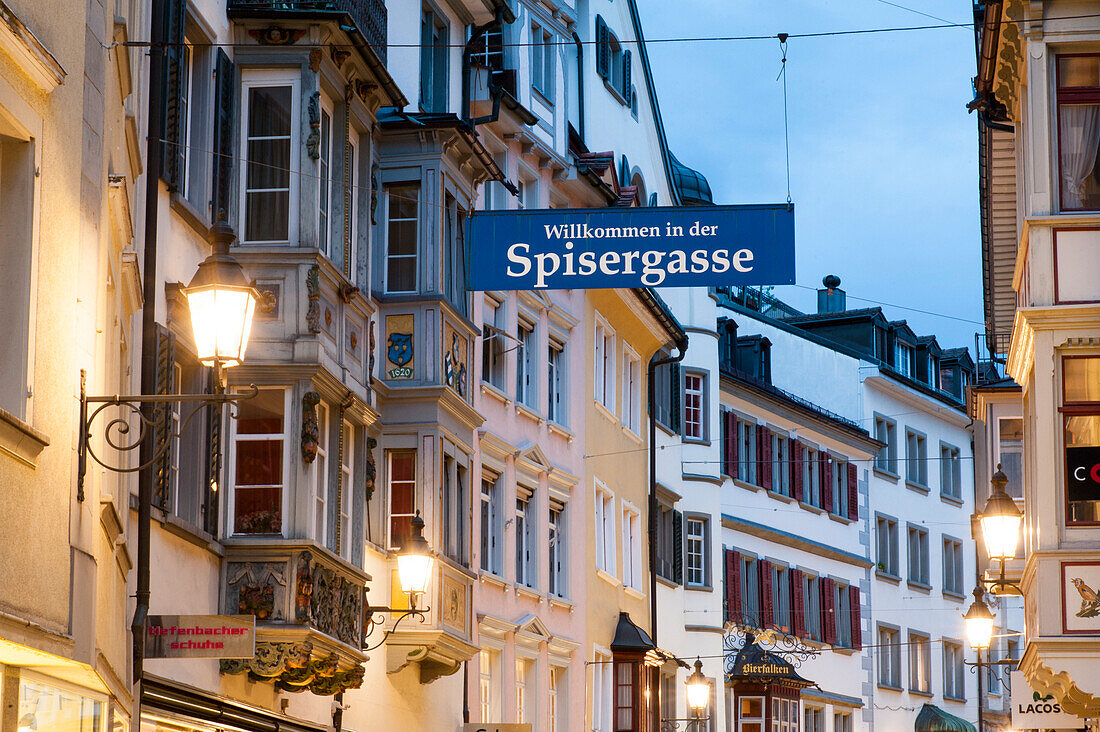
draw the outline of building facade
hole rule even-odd
[[[1024,527],[1018,562],[1008,562],[1010,577],[1022,584],[1025,627],[1020,669],[1034,690],[1053,695],[1065,710],[1082,718],[1095,716],[1100,705],[1100,689],[1094,669],[1098,630],[1090,606],[1098,545],[1092,508],[1098,485],[1091,471],[1097,449],[1098,315],[1096,213],[1094,149],[1097,139],[1090,122],[1098,83],[1092,75],[1100,29],[1090,7],[1056,2],[1031,3],[999,2],[976,5],[979,62],[971,111],[978,111],[987,349],[1019,387],[1019,412],[1000,415],[990,407],[985,429],[997,433],[998,447],[1022,445],[1022,463],[1009,481],[1009,494],[1023,499]],[[999,434],[1001,427],[1019,427],[1014,436]],[[1018,425],[1000,418],[1020,418]]]

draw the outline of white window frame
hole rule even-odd
[[[400,548],[394,542],[394,538],[392,534],[392,519],[396,517],[414,516],[420,503],[420,497],[417,478],[420,472],[419,454],[415,447],[396,447],[385,450],[387,500],[386,511],[386,537],[387,545],[392,552]],[[393,514],[392,509],[393,484],[394,482],[392,465],[394,454],[411,455],[413,463],[412,483],[412,514]]]
[[[500,695],[493,693],[494,687],[499,685],[499,660],[501,656],[500,650],[489,647],[482,647],[479,652],[479,703],[480,721],[484,723],[490,723],[500,716],[499,711]]]
[[[311,482],[312,486],[311,497],[310,525],[313,539],[322,546],[327,546],[328,532],[327,510],[329,497],[329,409],[327,404],[322,401],[316,406],[319,432],[317,452],[311,467]]]
[[[419,245],[422,239],[421,222],[419,215],[423,200],[423,188],[419,181],[391,181],[383,184],[384,200],[384,225],[383,234],[385,238],[383,249],[383,270],[382,274],[385,292],[391,294],[407,294],[419,292],[420,282],[420,250]],[[416,232],[414,238],[414,250],[412,254],[391,254],[390,247],[391,242],[390,227],[394,221],[416,221]],[[415,187],[417,191],[416,214],[413,218],[394,218],[390,217],[392,191],[397,188],[410,188]],[[412,289],[406,290],[395,290],[391,288],[389,280],[389,263],[391,259],[412,259],[414,272]]]
[[[876,469],[894,476],[899,476],[897,462],[897,422],[887,417],[876,413],[874,417],[875,423],[875,439],[886,444],[876,456],[874,464]]]
[[[925,587],[930,586],[929,551],[929,532],[927,528],[910,522],[907,526],[907,535],[908,579],[909,583]],[[916,550],[914,553],[914,536],[916,540]]]
[[[356,431],[355,425],[347,420],[343,420],[341,427],[343,434],[343,453],[341,467],[342,492],[338,520],[340,543],[336,550],[340,556],[350,561],[353,544],[351,540],[352,514],[352,495],[354,490],[355,468]]]
[[[537,534],[535,493],[532,488],[517,486],[515,517],[515,584],[535,589],[538,583],[537,572],[537,558],[535,548],[535,541]],[[523,501],[523,508],[519,506]]]
[[[483,366],[482,381],[503,392],[505,388],[507,365],[506,353],[510,346],[506,345],[509,338],[505,329],[504,318],[505,302],[491,296],[485,296],[482,320],[483,324],[483,340],[482,347],[487,357],[483,357]]]
[[[757,423],[746,420],[738,414],[737,426],[738,452],[738,479],[743,482],[755,485],[758,484],[756,455]]]
[[[643,569],[641,565],[641,515],[637,508],[625,499],[621,499],[622,540],[622,570],[621,574],[623,586],[641,591]]]
[[[320,112],[318,154],[318,213],[317,217],[318,227],[318,247],[323,254],[331,259],[332,245],[332,219],[334,191],[333,186],[332,163],[334,151],[333,143],[335,139],[333,104],[325,94],[320,94]],[[328,131],[326,140],[325,123],[326,114],[328,118]]]
[[[516,401],[530,408],[537,408],[539,388],[538,350],[539,330],[537,320],[521,314],[517,319],[516,332],[517,347],[515,348],[516,360]]]
[[[622,423],[625,427],[636,435],[641,435],[641,360],[636,351],[628,344],[624,342],[622,346]]]
[[[501,515],[502,476],[494,471],[483,470],[480,491],[480,521],[479,552],[481,556],[479,562],[481,570],[497,576],[503,576],[502,561],[503,548],[499,530]],[[486,483],[490,485],[487,493]]]
[[[901,642],[900,630],[895,626],[880,623],[877,627],[877,645],[878,669],[877,682],[879,686],[897,690],[901,688],[901,654],[900,650]]]
[[[301,75],[298,70],[270,69],[243,69],[242,73],[241,90],[240,138],[243,160],[239,162],[239,207],[241,220],[240,231],[242,244],[292,244],[298,240],[298,221],[300,165],[300,130],[301,104],[300,95]],[[248,153],[249,93],[252,88],[291,87],[290,137],[289,146],[290,150],[289,193],[287,239],[279,240],[261,240],[247,239],[247,179]]]
[[[772,491],[781,495],[790,497],[792,492],[790,482],[790,471],[788,467],[791,463],[790,451],[792,446],[792,442],[788,435],[772,432]]]
[[[690,370],[685,370],[683,378],[683,417],[682,422],[684,439],[692,441],[704,441],[708,440],[707,421],[707,375],[706,371]],[[693,379],[698,379],[698,388],[693,388],[689,385]],[[695,399],[699,400],[697,406],[691,406],[691,402]],[[697,413],[697,419],[688,418],[693,412]]]
[[[613,732],[613,712],[614,708],[613,685],[613,658],[611,652],[596,646],[593,651],[592,676],[592,726],[593,732]]]
[[[594,346],[595,350],[593,363],[594,377],[594,399],[614,415],[616,411],[615,396],[615,381],[616,343],[615,332],[604,318],[597,313],[594,329]]]
[[[878,571],[891,577],[900,578],[898,539],[898,529],[899,523],[896,518],[882,514],[876,514],[876,559]]]
[[[292,411],[291,399],[292,389],[287,386],[265,385],[259,390],[283,391],[283,432],[277,436],[283,441],[281,474],[283,482],[280,486],[281,498],[281,515],[279,536],[287,537],[290,499],[289,474],[291,461],[292,429],[290,424]],[[257,435],[238,435],[237,430],[238,421],[233,418],[230,422],[230,449],[228,454],[230,495],[225,528],[226,536],[252,536],[252,534],[240,534],[235,531],[235,508],[237,488],[236,483],[236,446],[238,442],[253,441],[267,441],[275,438],[276,433]],[[243,388],[236,388],[233,393],[243,393]]]
[[[961,501],[962,493],[961,450],[953,445],[940,441],[940,467],[941,495],[952,499]]]
[[[566,505],[551,498],[548,515],[547,526],[549,570],[548,593],[560,597],[568,597],[568,574],[567,570],[568,552],[568,535],[566,531]]]
[[[696,587],[708,587],[710,582],[708,568],[709,540],[709,521],[705,516],[691,515],[685,515],[683,519],[684,523],[684,581],[687,586]]]
[[[920,431],[907,427],[905,431],[906,437],[906,482],[924,488],[928,487],[927,454],[927,436]]]
[[[614,540],[616,523],[615,512],[615,500],[614,493],[610,491],[606,484],[596,477],[594,489],[594,519],[596,531],[596,568],[611,575],[616,575],[617,565],[617,557]]]
[[[566,343],[553,336],[549,338],[547,350],[547,369],[548,375],[547,396],[547,416],[550,422],[564,426],[568,423],[567,408],[568,403],[567,376]]]
[[[907,646],[909,657],[909,690],[921,693],[931,693],[931,639],[930,634],[910,629],[908,633],[908,642]]]

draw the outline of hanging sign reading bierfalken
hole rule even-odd
[[[784,203],[759,205],[540,210],[474,212],[470,217],[467,241],[467,283],[470,290],[592,289],[630,287],[670,287],[795,284],[793,206]]]

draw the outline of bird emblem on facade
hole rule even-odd
[[[1072,578],[1071,581],[1082,597],[1081,608],[1076,614],[1077,617],[1088,618],[1100,615],[1100,596],[1080,578]]]

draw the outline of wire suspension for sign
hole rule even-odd
[[[781,56],[781,69],[777,77],[777,81],[782,79],[783,93],[784,126],[785,146],[786,181],[787,185],[787,196],[786,201],[789,208],[792,203],[790,180],[789,137],[788,112],[787,85],[786,65],[787,59],[787,46],[788,34],[781,33],[777,36],[780,42]]]

